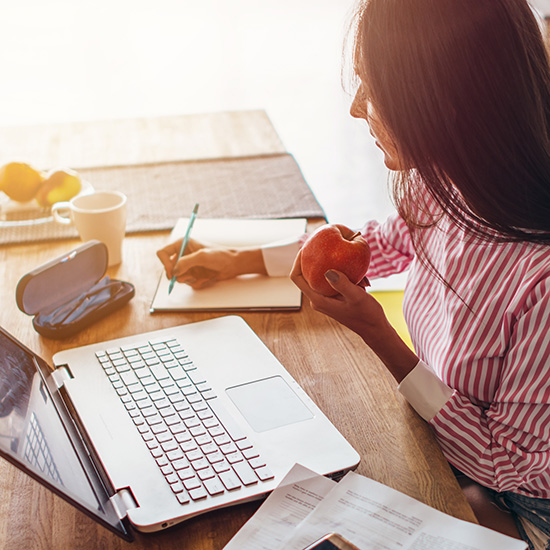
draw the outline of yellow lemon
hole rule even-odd
[[[32,200],[35,196],[44,178],[41,173],[28,164],[17,162],[12,162],[5,165],[0,168],[0,190],[13,200],[20,202],[26,202]]]
[[[51,205],[57,202],[69,200],[80,192],[82,187],[80,175],[75,171],[68,169],[56,170],[49,173],[39,189],[36,197],[39,204],[46,207]]]

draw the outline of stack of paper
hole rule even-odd
[[[525,542],[511,538],[483,527],[449,516],[395,490],[351,471],[338,483],[296,465],[254,515],[226,546],[224,550],[301,550],[328,533],[338,533],[362,550],[485,550],[489,549],[510,550],[525,550],[528,546]]]

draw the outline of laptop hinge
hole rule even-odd
[[[119,490],[109,499],[112,504],[115,511],[117,515],[120,520],[124,519],[127,516],[128,510],[139,508],[132,493],[129,488],[125,488]]]
[[[66,365],[62,365],[64,366],[60,366],[53,371],[50,377],[50,379],[54,382],[56,390],[59,390],[65,383],[67,381],[73,378],[73,377],[69,369]]]

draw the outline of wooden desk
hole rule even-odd
[[[299,313],[247,313],[242,316],[362,456],[358,472],[402,491],[434,507],[463,519],[476,520],[427,426],[395,391],[395,383],[375,356],[356,335],[324,316],[312,311],[307,302]],[[151,535],[138,534],[132,546],[107,531],[4,461],[0,461],[0,548],[21,549],[33,548],[110,549],[126,548],[220,550],[259,506],[258,502],[244,504],[193,518],[167,531]],[[148,309],[161,267],[154,253],[166,242],[167,233],[149,233],[125,238],[122,265],[109,269],[109,275],[133,282],[137,295],[127,306],[70,339],[62,341],[49,340],[38,335],[32,328],[31,319],[19,311],[15,303],[14,290],[20,277],[32,268],[77,246],[78,240],[0,247],[1,304],[0,324],[48,361],[58,350],[126,335],[211,318],[217,314],[186,313],[149,315]],[[266,149],[278,141],[267,131]]]

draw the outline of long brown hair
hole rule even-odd
[[[408,224],[416,246],[422,240],[416,237],[427,224],[415,212],[426,210],[432,201],[458,225],[480,238],[503,241],[550,242],[550,67],[540,28],[526,0],[364,0],[359,7],[355,20],[354,67],[370,100],[393,138],[406,165],[415,167],[393,174],[393,193],[397,210]]]

